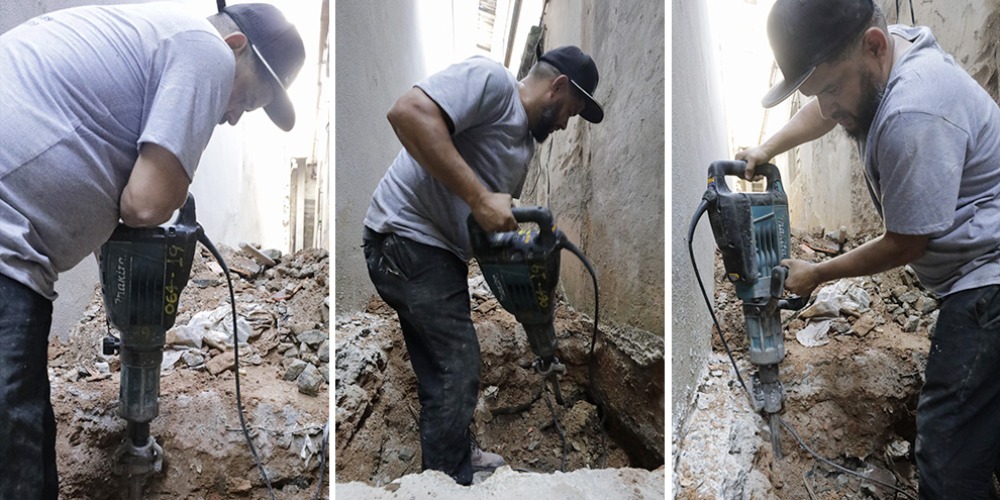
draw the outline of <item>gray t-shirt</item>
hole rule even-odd
[[[959,291],[1000,283],[1000,108],[980,86],[938,46],[929,29],[924,27],[891,26],[889,31],[915,43],[894,64],[883,99],[863,149],[869,190],[888,231],[904,234],[931,235],[925,255],[911,264],[924,286],[942,296]]]
[[[415,84],[444,110],[454,124],[453,142],[461,155],[489,190],[519,196],[535,149],[535,142],[528,129],[527,116],[519,97],[517,80],[500,63],[477,56],[451,66]],[[471,252],[466,222],[470,209],[466,203],[422,168],[404,148],[400,152],[376,189],[364,221],[366,226],[378,232],[391,232],[424,244],[450,250],[463,260],[470,258]]]
[[[107,240],[119,221],[119,200],[143,143],[155,143],[174,153],[189,176],[193,176],[201,155],[226,106],[232,88],[235,69],[234,54],[208,20],[185,13],[182,6],[168,2],[113,7],[82,7],[53,12],[34,18],[0,36],[0,170],[0,273],[24,284],[52,300],[56,295],[53,288],[58,274],[73,267]]]

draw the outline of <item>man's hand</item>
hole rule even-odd
[[[484,192],[471,207],[473,216],[482,229],[488,232],[515,231],[518,225],[511,211],[512,203],[512,197],[508,194],[502,193]]]
[[[744,177],[748,180],[753,180],[756,165],[767,163],[773,156],[762,145],[742,150],[735,155],[735,160],[742,160],[746,161],[746,167]]]
[[[785,282],[785,289],[792,293],[804,297],[809,297],[814,290],[821,282],[816,270],[816,264],[811,262],[795,259],[784,259],[779,264],[788,268],[788,273]]]

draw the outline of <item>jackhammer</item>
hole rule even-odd
[[[194,199],[189,195],[174,224],[148,228],[135,228],[119,224],[107,242],[102,245],[99,256],[101,287],[108,319],[121,334],[121,339],[109,336],[103,340],[104,355],[121,354],[121,380],[119,398],[119,414],[127,423],[127,436],[115,454],[114,472],[129,479],[130,498],[140,498],[143,482],[150,475],[162,471],[163,450],[150,433],[150,421],[158,415],[159,380],[166,332],[175,322],[179,297],[188,280],[198,239],[203,236],[203,230],[196,221]]]
[[[531,350],[536,356],[533,367],[551,387],[557,403],[566,406],[559,384],[559,377],[566,369],[556,356],[557,342],[554,325],[555,289],[559,281],[560,251],[565,248],[578,257],[592,277],[595,294],[594,327],[590,350],[590,383],[603,418],[605,407],[596,387],[593,358],[598,328],[599,295],[594,269],[583,253],[555,227],[553,215],[546,207],[513,207],[514,218],[520,223],[536,223],[539,229],[522,228],[516,231],[489,233],[483,230],[470,214],[467,220],[472,249],[487,284],[503,308],[512,314],[525,330]]]
[[[772,446],[777,459],[781,459],[779,414],[785,395],[778,374],[778,368],[785,355],[780,313],[781,309],[798,310],[806,305],[808,297],[790,296],[782,299],[788,269],[779,263],[790,256],[790,230],[787,198],[777,167],[771,164],[758,165],[754,171],[767,179],[766,191],[754,193],[732,192],[724,180],[726,175],[743,177],[746,165],[743,161],[715,161],[708,168],[708,187],[691,223],[688,239],[690,245],[695,226],[703,213],[707,211],[716,243],[721,252],[727,279],[734,284],[737,296],[742,300],[746,331],[750,341],[749,360],[759,371],[752,376],[750,393],[756,410],[763,413],[767,418],[771,433]],[[725,339],[719,331],[726,349]]]
[[[155,227],[135,228],[120,224],[99,251],[99,270],[103,300],[108,320],[121,334],[119,339],[110,334],[103,340],[103,353],[108,356],[119,353],[121,362],[121,377],[119,397],[119,414],[127,423],[127,435],[115,454],[114,472],[129,482],[129,499],[136,500],[142,498],[142,489],[149,476],[162,471],[163,450],[150,433],[150,423],[159,413],[160,374],[166,333],[175,323],[180,295],[189,280],[197,243],[201,242],[213,255],[228,278],[228,267],[196,219],[194,198],[189,194],[176,219],[171,223]],[[239,377],[239,345],[234,333],[235,376],[238,413],[247,441],[263,480],[273,499],[273,491],[246,427],[241,403]],[[233,332],[236,332],[236,308],[231,280],[227,279],[232,307]]]

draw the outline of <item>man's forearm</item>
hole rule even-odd
[[[787,124],[761,145],[769,154],[772,158],[793,148],[821,137],[833,129],[836,125],[835,121],[824,119],[820,112],[818,101],[814,99],[809,102],[794,115]]]
[[[920,235],[904,235],[896,233],[887,233],[831,260],[817,264],[816,270],[819,283],[847,277],[864,276],[880,273],[909,263],[922,256],[926,248],[928,237]]]

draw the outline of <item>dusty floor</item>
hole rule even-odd
[[[542,380],[530,366],[533,359],[522,327],[496,302],[474,267],[470,274],[473,314],[482,353],[481,393],[472,428],[482,448],[501,454],[513,470],[523,473],[565,471],[602,467],[619,468],[629,467],[629,456],[612,434],[607,440],[607,451],[603,446],[596,402],[588,392],[588,356],[593,324],[591,319],[560,303],[555,314],[560,359],[567,367],[561,379],[561,389],[567,404],[559,407],[550,393],[534,399]],[[418,425],[419,405],[416,394],[416,383],[394,311],[374,297],[365,312],[338,315],[336,322],[336,479],[338,491],[344,483],[357,482],[379,487],[421,471]],[[659,467],[659,479],[649,479],[653,473],[639,469],[644,482],[661,484],[654,489],[662,493],[663,467]],[[563,466],[563,445],[559,430],[566,434],[566,458]],[[477,474],[476,482],[489,481],[485,475]]]
[[[326,498],[330,466],[324,464],[324,485],[318,486],[320,460],[329,413],[328,367],[329,352],[328,255],[323,250],[308,250],[279,258],[276,267],[257,266],[245,253],[221,249],[230,269],[242,275],[234,279],[241,332],[249,334],[249,342],[239,348],[241,394],[247,422],[258,453],[278,499],[289,499]],[[146,482],[145,499],[180,499],[269,498],[242,431],[237,413],[231,347],[206,337],[199,347],[179,347],[165,350],[169,365],[161,371],[160,415],[151,422],[151,433],[164,450],[163,471]],[[100,346],[107,332],[101,295],[96,290],[91,305],[66,344],[55,340],[50,344],[49,365],[53,404],[57,420],[57,451],[62,499],[126,499],[127,485],[111,472],[114,453],[125,434],[126,424],[116,413],[120,377],[118,356],[102,356]],[[168,345],[184,327],[218,308],[229,322],[229,293],[222,273],[204,248],[196,258],[189,283],[182,295],[175,329],[168,333]],[[221,336],[231,323],[212,325]]]
[[[821,323],[816,318],[802,319],[807,313],[783,312],[786,357],[779,368],[787,396],[781,415],[812,450],[844,467],[897,486],[914,495],[917,486],[912,452],[915,435],[915,408],[929,345],[929,329],[936,318],[936,300],[920,290],[913,275],[901,269],[871,277],[848,280],[840,285],[870,299],[870,308],[846,307],[833,314],[825,344],[806,348],[806,325]],[[785,428],[780,435],[784,458],[776,461],[770,442],[770,431],[762,418],[755,413],[737,378],[717,336],[712,338],[714,351],[707,376],[698,389],[695,411],[684,425],[682,442],[675,443],[674,488],[677,498],[774,498],[781,499],[836,498],[893,498],[893,491],[821,463],[805,451]],[[744,380],[748,381],[754,369],[746,359],[747,344],[740,301],[729,282],[723,282],[721,261],[717,259],[715,308]],[[806,241],[819,249],[831,243],[817,237],[792,240],[795,257],[818,260],[830,257],[807,247]],[[847,241],[844,250],[862,242]]]

